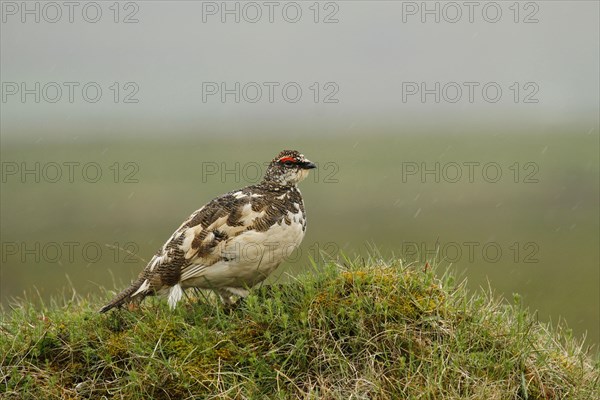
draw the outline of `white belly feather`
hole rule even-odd
[[[283,221],[273,225],[266,232],[252,230],[246,231],[226,241],[221,253],[225,259],[208,266],[198,265],[188,268],[180,279],[182,288],[195,287],[210,289],[226,287],[243,288],[249,288],[264,280],[275,268],[299,246],[304,236],[302,212],[293,213],[288,212],[288,216],[291,221],[289,226]]]

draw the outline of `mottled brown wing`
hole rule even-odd
[[[236,258],[235,255],[225,253],[228,242],[247,232],[254,230],[263,232],[278,221],[283,219],[287,212],[284,206],[262,196],[243,195],[239,191],[235,199],[227,202],[225,206],[208,213],[211,217],[198,224],[186,227],[183,233],[184,238],[182,247],[185,252],[184,258],[188,262],[181,270],[180,280],[185,280],[193,277],[202,270],[224,259]],[[200,214],[195,218],[201,218]]]

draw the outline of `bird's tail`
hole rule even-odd
[[[108,311],[113,308],[118,307],[128,302],[132,301],[132,295],[141,287],[145,280],[141,275],[137,280],[132,283],[129,287],[121,292],[109,303],[100,309],[98,313],[104,313]]]

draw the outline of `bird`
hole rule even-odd
[[[131,285],[98,311],[103,313],[126,304],[139,304],[146,296],[157,295],[166,296],[170,308],[174,309],[187,288],[212,290],[218,295],[225,306],[232,306],[238,297],[244,298],[250,293],[250,289],[267,278],[291,252],[299,246],[306,232],[306,218],[303,199],[297,185],[317,166],[297,150],[283,150],[269,163],[262,180],[256,184],[226,193],[212,200],[189,216],[155,254]]]

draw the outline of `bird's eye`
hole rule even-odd
[[[291,161],[285,161],[284,164],[285,166],[289,166],[288,167],[293,165],[293,162]]]

